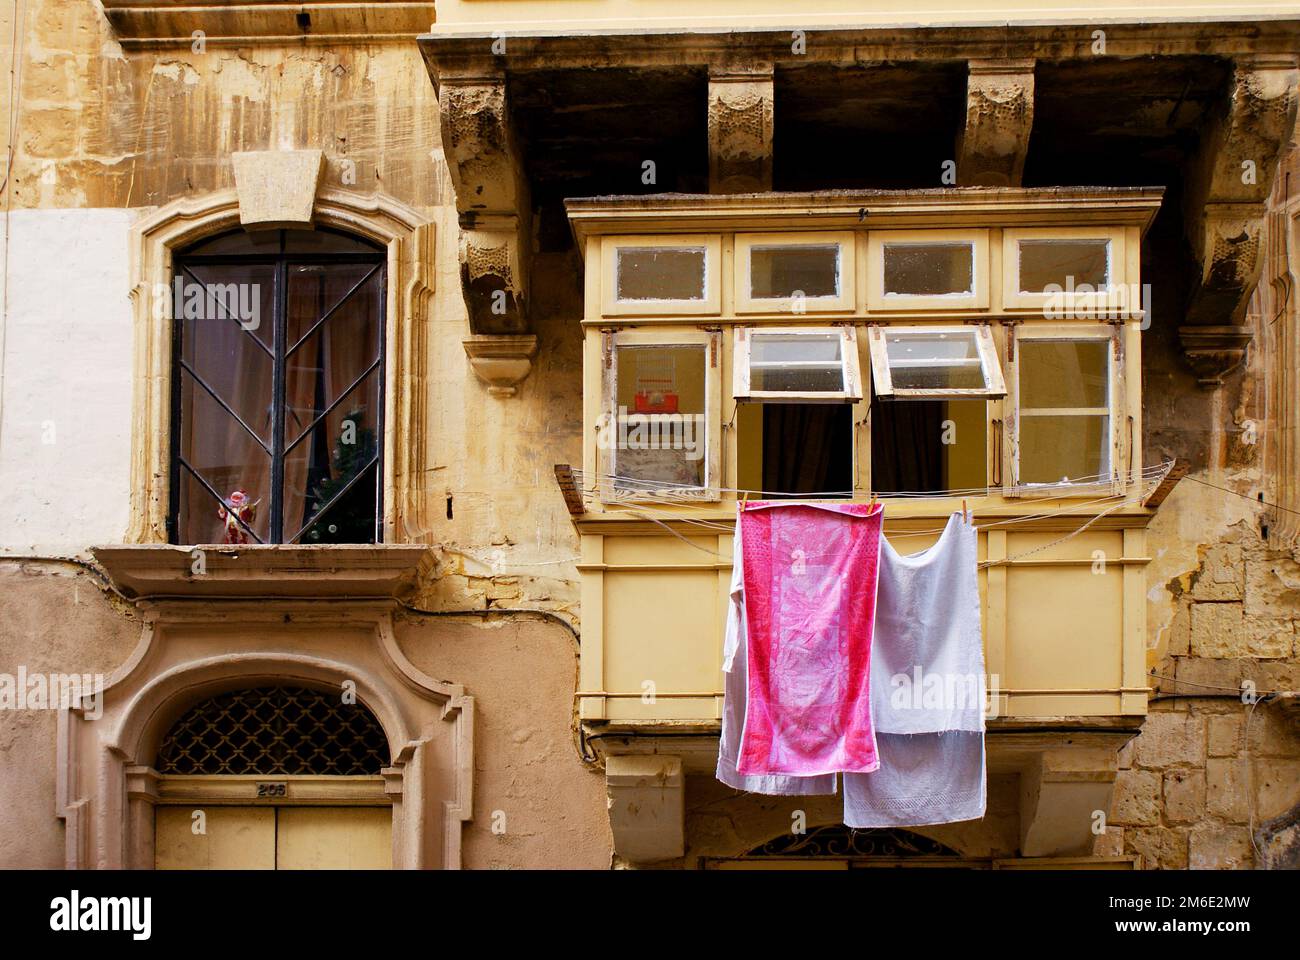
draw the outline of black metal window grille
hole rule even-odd
[[[385,274],[385,252],[367,242],[325,230],[226,234],[205,242],[174,258],[172,305],[174,335],[171,499],[168,536],[174,543],[376,543],[381,537]]]
[[[339,691],[328,693],[303,688],[276,686],[235,691],[204,700],[187,711],[170,729],[161,744],[155,766],[161,774],[196,775],[376,775],[390,763],[387,737],[371,712],[359,703],[345,704]]]

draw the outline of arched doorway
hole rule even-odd
[[[381,772],[391,762],[388,741],[377,719],[362,703],[336,689],[327,691],[295,685],[268,685],[226,691],[194,703],[170,726],[160,743],[155,764],[159,777],[154,832],[155,867],[167,869],[387,869],[392,867],[392,809]]]

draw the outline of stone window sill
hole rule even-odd
[[[174,597],[246,599],[252,598],[389,599],[408,594],[433,567],[433,551],[426,545],[381,544],[292,546],[274,545],[105,545],[91,548],[95,559],[103,566],[120,592],[131,599]]]

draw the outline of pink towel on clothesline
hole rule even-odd
[[[743,544],[745,609],[748,628],[748,701],[737,765],[740,774],[815,776],[835,772],[871,773],[878,765],[870,699],[870,668],[883,508],[866,504],[799,504],[765,501],[743,504],[738,517]]]

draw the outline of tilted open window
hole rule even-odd
[[[771,402],[855,402],[862,398],[862,383],[855,330],[851,326],[813,328],[766,328],[738,327],[735,332],[734,351],[733,393],[736,399]]]
[[[951,325],[918,327],[873,326],[870,330],[869,338],[875,395],[884,398],[1000,397],[1006,394],[1006,388],[990,329],[987,325],[964,326]]]

